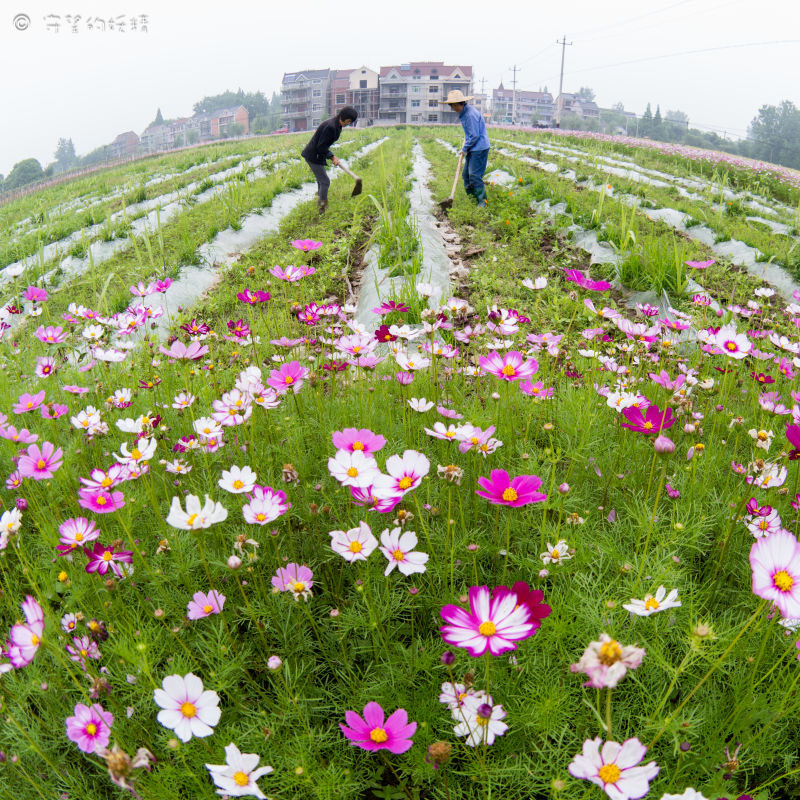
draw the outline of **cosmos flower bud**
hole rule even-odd
[[[227,565],[230,569],[235,570],[240,568],[242,563],[241,559],[235,555],[231,555],[227,561]]]
[[[444,665],[448,666],[453,664],[455,660],[455,654],[451,651],[445,651],[441,656],[441,661]]]
[[[17,498],[16,502],[16,506],[19,511],[25,511],[28,507],[28,501],[24,498]]]
[[[492,714],[492,706],[487,703],[482,703],[478,708],[478,716],[484,719],[489,719]]]
[[[662,454],[668,454],[674,452],[675,446],[671,439],[661,433],[654,441],[654,448],[657,453]]]
[[[282,665],[282,660],[277,656],[271,656],[268,660],[267,665],[269,669],[274,671],[279,669]]]
[[[558,490],[560,494],[564,495],[568,493],[570,491],[570,487],[568,483],[564,482],[558,486]]]

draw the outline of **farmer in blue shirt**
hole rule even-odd
[[[467,101],[472,100],[472,96],[464,96],[460,90],[451,90],[445,100],[440,102],[449,105],[452,110],[458,113],[465,135],[465,141],[463,147],[464,160],[463,177],[466,193],[474,198],[478,206],[486,206],[486,195],[483,178],[486,168],[490,144],[485,123],[481,113],[473,106],[468,106]]]

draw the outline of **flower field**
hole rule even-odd
[[[320,216],[298,137],[256,139],[145,160],[0,205],[0,454],[0,713],[0,797],[27,798],[276,798],[453,800],[470,798],[778,800],[800,794],[800,640],[800,188],[787,171],[614,140],[491,129],[487,209],[475,209],[460,187],[448,216],[433,212],[450,190],[460,130],[438,127],[346,131],[335,151],[364,181],[364,194],[351,199],[352,181],[334,169],[328,210]]]

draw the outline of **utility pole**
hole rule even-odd
[[[483,101],[485,100],[484,93],[484,88],[486,81],[485,77],[480,79],[481,89],[480,93],[481,97],[481,104],[482,102],[481,110],[481,114],[485,115],[487,111],[487,104]]]
[[[562,95],[563,85],[564,64],[565,54],[565,48],[567,45],[572,46],[572,42],[567,43],[565,35],[564,34],[562,41],[558,41],[555,43],[562,45],[562,54],[558,97],[556,101],[556,125],[560,127],[561,109],[563,106],[563,100],[559,105],[559,101]]]
[[[517,81],[516,76],[516,72],[522,69],[516,65],[509,69],[513,70],[512,88],[512,124],[516,122],[516,87]]]

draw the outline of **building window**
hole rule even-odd
[[[438,85],[434,85],[436,86],[429,86],[429,93],[436,93],[438,94],[440,90]]]
[[[411,121],[414,122],[419,122],[421,118],[421,114],[412,114],[411,117]]]
[[[438,114],[429,114],[428,117],[428,121],[431,122],[438,122]]]
[[[322,93],[320,89],[314,89],[313,92],[313,96],[316,97],[320,97]]]
[[[320,124],[321,120],[322,119],[317,118],[312,120],[312,124],[313,126],[317,126]]]
[[[342,104],[345,103],[345,95],[343,94],[337,94],[336,97],[336,101],[334,101],[338,104]]]
[[[438,108],[438,104],[439,105],[437,100],[429,100],[428,104],[429,108]]]
[[[360,80],[359,84],[361,89],[366,89],[367,87],[367,80]]]
[[[412,92],[413,93],[418,94],[420,91],[421,87],[419,86],[413,86],[411,90]]]
[[[320,111],[321,109],[321,104],[315,103],[314,105],[313,103],[312,111]]]
[[[421,101],[419,100],[412,100],[411,102],[411,106],[414,107],[420,107],[421,103]]]

